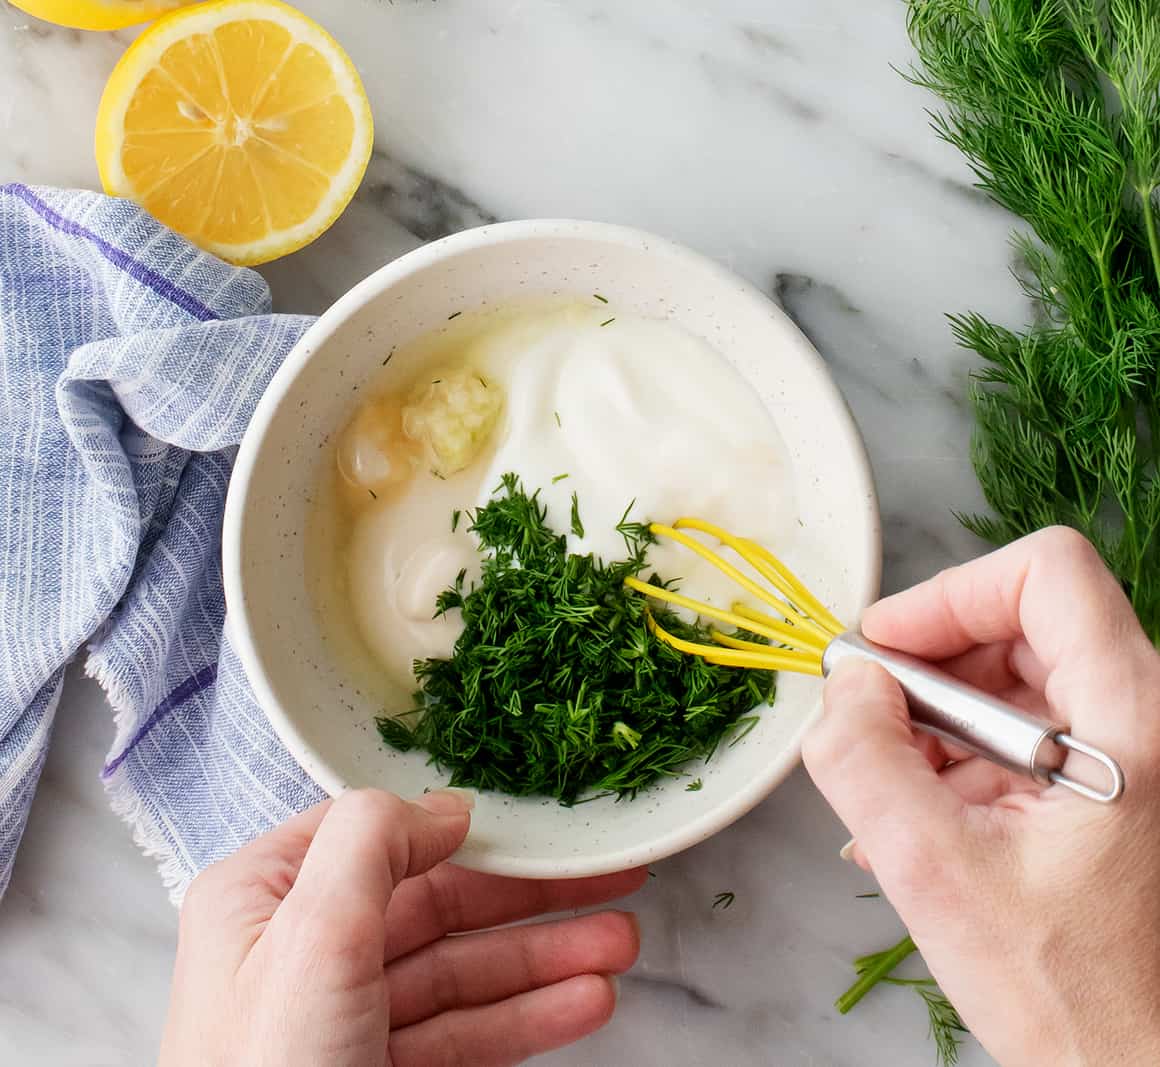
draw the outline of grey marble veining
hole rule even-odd
[[[827,360],[861,426],[877,476],[886,534],[886,588],[897,589],[981,550],[950,513],[981,506],[968,457],[970,355],[955,347],[944,313],[976,309],[1002,321],[1021,322],[1029,313],[1011,275],[1010,219],[976,191],[963,161],[929,131],[925,110],[933,100],[893,71],[910,60],[899,0],[717,0],[713,3],[631,0],[298,0],[345,44],[362,72],[376,117],[376,149],[364,185],[345,216],[313,246],[264,269],[279,309],[317,313],[363,276],[421,241],[494,219],[557,216],[608,220],[652,230],[710,254],[761,287],[784,307]],[[625,982],[614,1023],[582,1045],[541,1059],[549,1065],[795,1065],[924,1067],[934,1062],[922,1006],[906,989],[881,989],[843,1020],[830,1005],[850,979],[850,958],[895,941],[900,926],[884,901],[855,898],[873,883],[835,857],[845,833],[800,771],[752,814],[711,841],[658,866],[636,902],[645,936],[641,961]],[[112,720],[95,685],[74,675],[69,679],[49,760],[10,892],[0,909],[0,1063],[104,1065],[150,1063],[161,1024],[176,921],[152,868],[108,809],[96,775],[112,738]],[[91,128],[104,79],[134,33],[88,34],[44,26],[0,1],[0,180],[96,187]],[[961,1063],[977,1067],[990,1060],[970,1046]],[[712,909],[723,890],[737,894],[732,908]]]

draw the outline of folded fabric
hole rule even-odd
[[[269,291],[260,276],[201,252],[130,203],[87,192],[41,189],[13,184],[0,187],[0,664],[0,893],[6,886],[50,739],[66,664],[88,643],[87,669],[103,686],[114,711],[115,737],[102,775],[114,809],[131,824],[137,843],[158,860],[163,880],[178,900],[196,872],[323,795],[282,746],[249,691],[236,655],[225,638],[220,558],[221,516],[233,458],[250,415],[275,370],[311,319],[270,313]]]

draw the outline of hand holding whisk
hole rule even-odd
[[[1031,714],[955,678],[920,659],[879,646],[842,624],[775,555],[763,546],[699,519],[683,518],[671,525],[651,524],[652,535],[679,542],[735,581],[742,590],[774,611],[777,617],[738,601],[728,611],[690,599],[672,590],[630,577],[625,583],[637,592],[765,639],[768,644],[712,629],[712,645],[677,638],[649,616],[650,626],[658,638],[680,651],[723,665],[826,676],[844,659],[872,660],[894,677],[907,697],[912,724],[1003,766],[1047,784],[1058,784],[1092,800],[1109,803],[1121,797],[1125,783],[1119,765],[1109,755],[1071,736],[1066,727]],[[1062,768],[1069,750],[1101,764],[1108,777],[1108,787],[1099,790],[1066,774]],[[706,534],[733,551],[771,589],[752,578],[686,530]]]

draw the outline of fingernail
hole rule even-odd
[[[449,787],[422,794],[412,802],[430,813],[449,816],[466,814],[475,807],[475,796],[470,790]]]
[[[856,844],[856,839],[852,838],[839,850],[838,856],[844,861],[853,863],[853,854]]]

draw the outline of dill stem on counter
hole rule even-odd
[[[855,960],[855,967],[859,972],[859,976],[852,986],[835,1001],[835,1006],[841,1014],[846,1014],[875,986],[888,976],[908,957],[917,951],[917,946],[908,934],[891,949]]]

